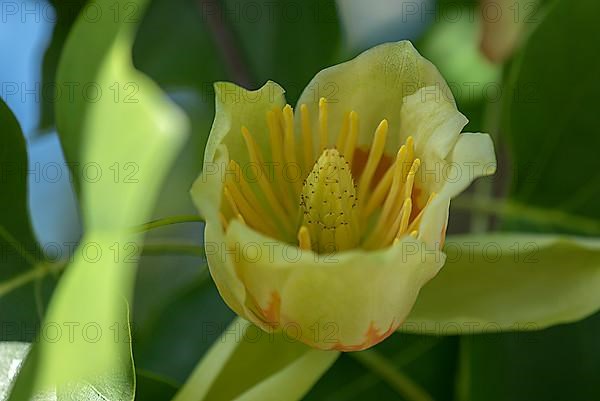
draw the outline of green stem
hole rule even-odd
[[[144,232],[156,228],[175,224],[193,222],[202,222],[205,220],[203,218],[197,215],[181,215],[177,216],[172,216],[154,220],[136,227],[134,229],[135,232]]]
[[[39,261],[33,255],[26,251],[25,247],[13,236],[6,230],[4,226],[0,225],[0,236],[14,248],[21,256],[24,260],[28,262],[30,266],[37,265]]]
[[[457,374],[455,384],[455,401],[467,401],[470,399],[471,377],[471,367],[470,360],[471,346],[470,348],[471,338],[467,336],[461,336],[459,340],[459,353],[457,365]]]
[[[65,269],[68,264],[66,260],[54,263],[43,262],[35,264],[33,268],[25,272],[10,279],[0,283],[0,298],[14,290],[29,283],[42,278],[51,273],[57,273]],[[142,252],[144,254],[184,254],[201,257],[205,257],[204,249],[200,246],[192,244],[178,243],[149,243],[144,245]]]
[[[408,401],[433,401],[433,398],[425,390],[396,368],[389,360],[372,350],[365,351],[349,353],[349,355],[357,360],[377,375],[400,394]]]
[[[462,197],[452,201],[452,206],[458,209],[473,211],[507,217],[512,217],[545,226],[549,226],[588,235],[600,235],[600,222],[595,220],[567,213],[560,210],[535,207],[526,205],[516,202],[491,198],[479,198],[475,197],[471,198]]]
[[[166,254],[181,254],[193,256],[203,257],[205,256],[205,252],[203,247],[195,244],[178,243],[172,242],[174,243],[145,243],[141,254],[147,255]]]
[[[5,295],[16,289],[33,281],[42,278],[51,272],[58,272],[64,269],[67,264],[63,262],[51,263],[42,262],[26,272],[0,283],[0,297]]]

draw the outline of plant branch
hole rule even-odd
[[[26,251],[26,249],[13,235],[8,232],[4,226],[0,225],[0,237],[1,237],[18,252],[20,256],[28,262],[30,266],[34,266],[39,262],[35,256],[30,253]]]
[[[198,222],[203,222],[204,220],[201,216],[195,215],[180,215],[178,216],[172,216],[154,220],[144,224],[138,226],[132,229],[135,232],[143,232],[148,231],[155,228],[181,223]]]
[[[197,3],[202,15],[203,21],[207,23],[208,29],[217,45],[222,58],[231,77],[236,83],[247,88],[253,85],[249,70],[246,65],[241,47],[236,39],[236,36],[232,28],[226,20],[222,2],[218,0],[198,0]]]
[[[65,260],[53,263],[45,262],[38,263],[31,269],[21,274],[0,283],[0,298],[18,288],[40,279],[51,273],[58,273],[65,269],[69,262]],[[200,245],[172,242],[174,243],[151,243],[145,244],[142,250],[142,254],[182,254],[201,257],[205,256],[204,250]]]
[[[433,401],[433,398],[425,390],[396,368],[389,360],[372,350],[350,353],[347,354],[354,358],[377,375],[400,394],[408,401]]]
[[[545,226],[550,226],[587,235],[600,235],[600,221],[572,214],[556,209],[541,208],[507,200],[503,200],[492,198],[462,197],[453,200],[450,205],[458,209],[502,216],[505,217],[512,217]]]

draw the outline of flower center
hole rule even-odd
[[[313,136],[308,108],[304,105],[300,106],[300,134],[296,134],[294,126],[294,113],[290,105],[267,112],[266,119],[269,132],[270,162],[265,164],[265,156],[246,127],[241,127],[252,169],[243,168],[234,160],[230,161],[223,192],[222,223],[225,229],[233,218],[262,233],[319,253],[341,251],[358,247],[373,249],[389,246],[404,235],[416,235],[422,214],[435,195],[431,193],[426,204],[419,207],[415,198],[421,188],[415,187],[415,179],[421,163],[415,152],[413,139],[409,136],[394,158],[384,153],[388,132],[388,123],[385,119],[380,122],[366,151],[357,146],[359,129],[359,115],[353,111],[346,114],[334,144],[329,142],[327,101],[321,97],[318,113],[317,135]],[[299,172],[300,178],[291,178],[290,171]],[[254,174],[249,177],[248,170],[253,170]]]
[[[319,158],[304,183],[300,197],[300,204],[303,214],[303,225],[308,230],[308,234],[311,240],[310,247],[320,253],[339,251],[354,248],[359,244],[360,236],[356,191],[349,164],[336,149],[325,149]]]

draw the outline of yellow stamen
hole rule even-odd
[[[369,198],[365,208],[363,210],[363,218],[368,218],[376,209],[383,201],[386,194],[387,194],[392,182],[393,173],[394,169],[393,164],[386,172],[381,180],[377,185],[370,198]]]
[[[224,230],[226,231],[228,227],[228,222],[226,218],[222,212],[219,212],[219,217],[221,224],[222,225]]]
[[[233,171],[234,175],[236,178],[236,183],[239,183],[241,191],[243,195],[248,201],[253,208],[259,211],[259,207],[260,203],[256,197],[253,190],[250,187],[250,186],[246,180],[240,166],[234,160],[230,160],[228,166],[228,170]]]
[[[230,192],[228,188],[226,186],[224,189],[224,195],[234,215],[238,215],[240,213],[238,208],[232,197]]]
[[[300,105],[301,119],[301,124],[304,156],[305,170],[307,172],[311,169],[314,162],[314,158],[312,138],[311,125],[310,116],[308,108],[305,104]]]
[[[290,105],[286,105],[283,110],[284,126],[285,139],[284,146],[284,150],[286,161],[286,171],[290,171],[292,172],[299,168],[296,156],[294,121],[294,116],[293,111]],[[299,194],[301,187],[301,179],[299,178],[292,181],[290,177],[287,177],[286,182],[292,187],[293,191],[291,194],[295,200]],[[288,197],[289,192],[284,196]]]
[[[403,166],[406,161],[407,155],[407,149],[405,145],[403,145],[398,152],[394,167],[394,170],[391,187],[387,197],[384,203],[382,212],[380,218],[380,225],[386,221],[393,210],[395,205],[397,201],[399,191],[402,184],[402,172]]]
[[[388,130],[388,122],[384,118],[379,125],[376,130],[373,141],[365,167],[359,181],[359,186],[358,197],[364,202],[367,192],[370,188],[372,178],[383,154]]]
[[[409,228],[408,226],[408,231],[415,230],[418,226],[426,209],[431,203],[435,198],[438,195],[434,192],[432,192],[429,197],[427,201],[425,206],[423,208],[410,224]]]
[[[410,161],[414,159],[414,140],[412,136],[409,136],[406,140],[405,144],[406,144],[407,149],[408,153],[407,156],[407,160]]]
[[[272,226],[269,220],[262,217],[252,208],[239,190],[236,185],[230,182],[227,182],[225,188],[226,197],[228,193],[238,210],[237,214],[244,215],[250,226],[266,234],[273,236],[277,234],[277,230]]]
[[[352,111],[350,114],[349,128],[349,132],[348,137],[346,141],[344,151],[343,153],[344,157],[350,166],[352,166],[353,156],[354,158],[354,152],[356,145],[358,137],[358,116],[356,112]]]
[[[280,223],[289,231],[291,222],[283,207],[278,200],[269,181],[268,183],[267,175],[263,168],[262,157],[259,150],[250,133],[246,127],[242,127],[242,132],[250,158],[251,162],[257,165],[259,170],[258,179],[258,183],[267,201],[279,219]]]
[[[320,98],[319,103],[319,151],[322,152],[325,150],[328,144],[328,117],[327,102],[325,98]]]
[[[383,236],[383,244],[386,245],[392,242],[397,235],[400,230],[405,231],[409,220],[412,207],[412,202],[410,198],[404,200],[403,204],[400,211],[396,216],[394,220],[390,226],[385,229],[385,233]],[[405,227],[402,226],[404,222]]]
[[[307,227],[305,226],[301,226],[298,233],[298,238],[299,248],[303,250],[311,250],[311,240],[309,231]]]
[[[413,162],[410,169],[406,179],[406,181],[404,185],[404,193],[403,197],[406,198],[410,198],[412,193],[415,177],[418,170],[421,164],[421,163],[420,159],[416,158]]]
[[[278,113],[274,110],[267,111],[267,124],[269,132],[270,145],[273,164],[273,182],[279,190],[279,196],[283,201],[285,208],[289,211],[293,206],[293,200],[289,199],[288,192],[285,188],[285,181],[283,177],[283,169],[285,165],[284,154],[284,149],[282,139],[283,135],[280,122],[278,120]]]
[[[284,132],[285,141],[284,144],[284,150],[287,163],[296,163],[295,144],[294,119],[293,111],[290,105],[286,105],[283,110]]]
[[[354,110],[345,114],[337,137],[329,137],[328,104],[326,98],[320,98],[318,106],[317,138],[312,139],[313,129],[307,104],[300,105],[299,128],[302,134],[296,137],[293,108],[289,105],[268,111],[266,115],[271,151],[269,161],[273,161],[275,169],[267,170],[261,150],[246,127],[241,129],[251,164],[257,166],[257,185],[251,185],[243,175],[241,167],[232,159],[227,168],[233,172],[223,187],[224,200],[219,218],[225,230],[231,222],[230,218],[237,218],[244,224],[265,234],[297,244],[300,249],[318,252],[342,251],[360,246],[366,249],[375,249],[395,244],[407,234],[416,238],[422,215],[436,194],[431,195],[422,210],[413,205],[413,195],[417,173],[422,161],[415,156],[414,140],[410,135],[397,152],[395,160],[382,175],[379,169],[389,163],[384,153],[390,126],[384,118],[376,128],[366,160],[356,150],[359,140],[359,116]],[[284,180],[284,168],[293,163],[305,174],[310,166],[310,171],[301,188]],[[361,156],[353,170],[352,164],[355,157]],[[367,227],[371,228],[365,236],[360,230]],[[374,186],[373,181],[376,175],[381,178]],[[301,221],[298,225],[297,212],[301,212]],[[359,185],[354,186],[354,173]],[[302,151],[296,149],[296,145],[302,146]],[[315,148],[321,152],[315,157]],[[271,170],[275,174],[271,181]],[[371,217],[379,209],[378,215]]]
[[[395,238],[400,238],[406,231],[408,227],[411,211],[412,213],[412,203],[411,198],[407,198],[403,206],[400,221],[400,225],[396,234]]]
[[[273,162],[280,166],[282,165],[283,161],[282,157],[283,149],[282,140],[282,136],[279,123],[278,123],[276,115],[274,111],[267,111],[267,122],[269,133],[270,143],[272,158]]]

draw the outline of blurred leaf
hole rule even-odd
[[[450,11],[443,12],[439,9],[441,15],[436,23],[431,26],[420,42],[419,49],[425,57],[432,61],[444,76],[460,106],[465,105],[470,106],[475,103],[482,101],[494,102],[499,101],[502,91],[500,79],[500,68],[487,61],[478,48],[478,30],[481,23],[480,13],[475,10],[475,3],[471,2],[467,5],[460,5],[454,2]],[[452,18],[455,14],[460,17]]]
[[[423,288],[411,313],[401,329],[410,332],[444,335],[486,332],[538,330],[553,325],[580,320],[597,311],[600,307],[600,241],[553,235],[533,235],[504,233],[498,234],[449,237],[445,249],[447,260],[440,273]]]
[[[541,0],[483,0],[481,3],[481,8],[483,12],[482,25],[480,36],[480,47],[482,52],[491,61],[497,63],[501,63],[508,59],[517,47],[523,40],[526,33],[534,24],[540,20],[538,12],[538,4]]]
[[[485,111],[492,106],[500,105],[501,97],[504,90],[501,78],[501,68],[490,63],[481,53],[478,47],[479,34],[478,30],[481,24],[481,15],[477,8],[477,3],[473,1],[438,0],[435,9],[435,21],[417,42],[417,49],[438,68],[448,83],[459,109],[470,121],[463,130],[469,132],[489,132],[491,128]],[[457,227],[453,223],[449,227]]]
[[[136,394],[135,399],[140,400],[168,401],[172,399],[178,389],[178,385],[160,376],[136,369]]]
[[[333,363],[340,352],[311,349],[283,333],[269,334],[238,317],[226,330],[204,357],[173,401],[209,400],[214,401],[244,400],[269,401],[285,401],[300,400],[318,379]]]
[[[131,233],[131,227],[148,219],[160,184],[184,139],[186,121],[181,111],[170,102],[152,81],[132,68],[130,53],[135,25],[123,20],[115,21],[110,14],[93,21],[80,17],[72,30],[64,49],[58,73],[59,82],[90,83],[107,90],[113,85],[133,85],[136,90],[134,98],[115,98],[109,91],[91,101],[89,95],[75,91],[73,99],[61,98],[57,106],[58,127],[67,158],[74,171],[89,165],[98,166],[105,174],[93,179],[84,174],[75,174],[79,181],[80,201],[86,232],[71,264],[58,286],[46,316],[46,325],[68,326],[73,323],[76,328],[74,336],[63,335],[53,339],[43,335],[34,348],[38,355],[35,373],[18,379],[14,398],[18,399],[34,390],[41,390],[56,385],[75,385],[92,377],[109,377],[119,385],[123,399],[131,399],[133,395],[133,381],[128,315],[125,315],[125,299],[129,298],[136,269],[140,235]],[[95,3],[102,10],[116,3],[107,0]],[[143,1],[129,2],[140,10],[144,7]],[[134,174],[126,175],[127,166],[133,167]],[[113,165],[122,175],[114,175]],[[85,330],[88,325],[93,325],[91,332]]]
[[[41,305],[36,305],[35,288],[35,280],[44,280],[44,276],[50,271],[50,266],[42,261],[44,255],[39,247],[30,223],[28,206],[27,189],[28,161],[25,141],[18,122],[6,104],[0,98],[0,124],[2,131],[0,138],[0,203],[0,313],[2,317],[3,329],[0,334],[0,341],[32,341],[40,320],[38,309]],[[39,281],[39,285],[46,286],[47,282]],[[37,301],[45,304],[45,299]]]
[[[419,336],[415,335],[395,333],[387,340],[371,349],[387,360],[389,364],[427,392],[437,401],[452,401],[454,389],[454,375],[456,363],[457,345],[456,338],[450,337]],[[304,401],[349,401],[353,400],[360,401],[367,399],[396,400],[403,400],[407,399],[385,379],[380,372],[368,368],[349,353],[344,353],[335,363],[333,367],[323,376],[311,390]]]
[[[56,96],[65,95],[60,87],[56,92],[52,92],[56,79],[57,68],[61,53],[68,34],[78,14],[86,2],[85,0],[72,0],[66,1],[50,0],[55,14],[55,24],[49,44],[44,54],[42,65],[42,90],[39,129],[44,131],[51,129],[54,125],[54,116],[55,110],[54,105]]]
[[[600,235],[600,209],[597,202],[600,197],[600,171],[598,167],[597,150],[600,146],[600,137],[595,130],[597,123],[597,105],[594,100],[600,90],[600,80],[594,78],[600,64],[600,53],[589,51],[595,44],[600,31],[596,18],[600,9],[600,3],[587,0],[575,4],[568,1],[558,1],[538,27],[531,35],[527,44],[513,65],[509,80],[510,92],[504,105],[505,131],[508,135],[514,166],[513,180],[510,197],[516,203],[545,210],[549,214],[560,212],[566,220],[571,216],[588,218],[598,229],[596,234]],[[553,226],[539,227],[552,232]]]
[[[101,9],[105,19],[121,20],[128,23],[141,22],[133,50],[133,57],[136,67],[156,81],[160,86],[170,91],[186,89],[195,91],[205,101],[213,105],[213,82],[221,80],[233,81],[244,86],[258,87],[268,79],[275,80],[286,88],[289,102],[293,104],[304,87],[319,70],[334,63],[340,50],[341,36],[334,0],[314,0],[293,3],[281,0],[262,0],[258,2],[249,2],[242,0],[153,0],[142,19],[136,3],[115,3]],[[43,87],[54,81],[57,57],[62,48],[65,34],[70,28],[73,18],[81,8],[81,2],[54,2],[58,19],[53,36],[44,58]],[[52,104],[45,99],[42,103],[42,128],[52,125]],[[91,8],[89,20],[94,22],[96,17],[91,13],[97,8]],[[59,86],[64,93],[70,88]],[[206,137],[208,132],[198,132]]]
[[[547,14],[511,65],[508,84],[510,90],[504,98],[504,131],[508,137],[514,168],[510,199],[512,205],[523,212],[504,222],[507,228],[534,231],[564,231],[589,235],[600,235],[599,180],[597,150],[600,145],[600,138],[596,133],[596,96],[600,83],[594,76],[600,64],[600,54],[588,50],[594,47],[600,28],[596,21],[600,3],[588,0],[576,3],[560,0],[549,6]],[[600,366],[600,315],[596,314],[583,321],[538,332],[465,337],[461,342],[460,387],[459,400],[517,401],[550,399],[556,401],[591,400],[600,398],[600,387],[597,377]],[[564,286],[570,286],[570,270],[582,270],[584,263],[594,262],[595,258],[588,250],[586,260],[581,260],[581,252],[564,256]],[[574,312],[598,294],[598,288],[589,287],[594,278],[581,276],[578,294],[580,304],[572,305]],[[539,302],[546,308],[552,305],[566,309],[576,299],[549,294]],[[537,278],[541,287],[547,284],[549,273]],[[520,309],[528,305],[514,306]]]
[[[206,24],[206,19],[200,12],[199,0],[154,0],[148,5],[148,9],[141,22],[138,34],[133,47],[133,59],[135,64],[140,70],[148,75],[164,88],[171,90],[186,89],[193,89],[199,94],[207,93],[212,91],[212,81],[228,79],[227,73],[224,69],[217,47]]]
[[[214,19],[212,4],[217,2],[203,1],[203,14],[209,19],[213,17],[216,24],[231,24],[234,28],[253,77],[254,85],[261,85],[269,79],[277,82],[285,88],[287,101],[293,105],[302,91],[316,73],[338,61],[334,58],[339,55],[341,36],[335,1],[331,0],[310,0],[299,2],[264,0],[249,2],[242,0],[224,0],[220,13]],[[324,89],[315,88],[318,92]]]
[[[195,266],[197,273],[193,275],[185,272],[181,273],[183,282],[175,286],[172,273],[168,268],[165,258],[160,258],[163,264],[155,267],[154,272],[141,272],[140,276],[146,276],[144,285],[138,284],[138,291],[153,293],[159,298],[159,302],[150,311],[150,316],[144,321],[136,322],[134,352],[137,367],[183,383],[198,362],[218,337],[228,326],[234,315],[221,299],[205,268],[203,272],[199,267]],[[168,292],[156,289],[166,285],[172,287]],[[143,268],[153,268],[148,263]],[[183,265],[177,262],[177,270]],[[136,294],[136,300],[144,294]],[[165,273],[159,275],[158,268]]]
[[[463,338],[461,346],[465,348],[465,364],[467,380],[463,395],[459,400],[488,401],[521,401],[542,400],[565,401],[584,401],[600,399],[600,386],[598,382],[598,373],[600,369],[600,347],[598,343],[598,333],[600,333],[600,315],[595,316],[575,324],[554,327],[540,332],[523,333],[491,334]]]

